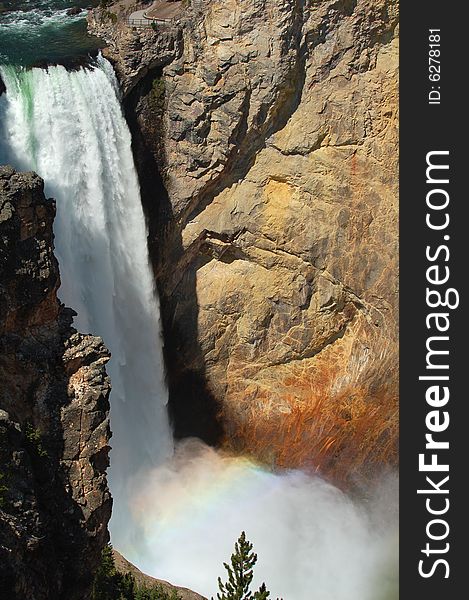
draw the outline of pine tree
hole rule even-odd
[[[228,581],[224,584],[219,576],[218,580],[219,592],[217,595],[217,600],[266,600],[271,596],[264,583],[260,587],[254,594],[249,590],[253,579],[253,568],[257,561],[257,554],[253,552],[253,544],[246,539],[244,530],[235,544],[235,551],[231,556],[231,566],[224,562],[224,566],[228,574]]]
[[[270,596],[270,592],[266,590],[265,582],[264,584],[263,582],[258,591],[254,593],[253,600],[266,600]]]

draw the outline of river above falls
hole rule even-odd
[[[95,55],[102,44],[98,39],[88,34],[86,20],[87,8],[97,5],[99,0],[0,0],[0,63],[29,67],[34,66],[44,66],[50,64],[78,65],[86,61],[89,56]],[[72,15],[66,13],[71,8],[81,9],[80,13]]]

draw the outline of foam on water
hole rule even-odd
[[[86,19],[86,9],[77,15],[67,15],[67,10],[72,7],[84,9],[97,2],[84,0],[24,0],[19,2],[3,2],[3,7],[8,10],[0,13],[0,62],[20,65],[31,66],[39,62],[54,63],[68,62],[72,59],[82,59],[99,48],[100,42],[87,34]]]

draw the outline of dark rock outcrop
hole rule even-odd
[[[81,8],[77,7],[70,7],[66,12],[67,16],[75,16],[79,14],[81,14],[82,10]]]
[[[102,548],[108,540],[107,524],[111,510],[111,500],[106,481],[110,432],[108,417],[110,384],[104,368],[110,355],[99,338],[77,333],[71,326],[73,312],[59,303],[57,296],[59,281],[58,265],[53,252],[52,224],[55,212],[54,202],[44,197],[42,180],[34,173],[17,173],[9,167],[0,167],[0,540],[0,589],[3,597],[13,600],[82,600],[89,596],[93,573],[99,561]]]

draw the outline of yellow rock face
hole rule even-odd
[[[165,158],[160,166],[168,194],[168,205],[160,210],[165,226],[158,240],[159,258],[157,267],[165,327],[171,399],[178,435],[197,434],[215,441],[205,415],[219,416],[228,446],[286,466],[303,465],[341,476],[356,471],[366,472],[396,460],[397,430],[397,266],[398,225],[397,198],[398,171],[397,100],[398,72],[397,1],[374,0],[305,2],[300,9],[294,0],[237,3],[212,0],[200,14],[195,9],[184,29],[184,52],[164,70],[166,96],[162,133]],[[142,109],[139,117],[143,133],[150,130],[151,114]]]

